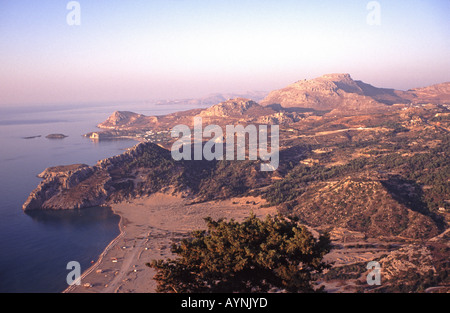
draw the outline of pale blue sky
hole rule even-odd
[[[424,86],[450,80],[450,1],[389,0],[381,2],[381,26],[373,26],[366,24],[368,0],[334,1],[241,0],[237,1],[193,0],[81,0],[81,26],[69,26],[66,21],[68,0],[0,0],[0,105],[43,103],[69,103],[103,101],[126,101],[171,98],[199,97],[215,92],[239,92],[249,90],[270,90],[282,87],[297,80],[313,78],[327,73],[348,72],[352,77],[378,86],[405,89]]]

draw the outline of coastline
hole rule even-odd
[[[119,229],[120,232],[118,236],[113,239],[105,248],[99,256],[96,262],[90,266],[87,270],[84,271],[80,277],[81,282],[90,274],[96,269],[99,267],[108,251],[115,246],[120,239],[125,235],[125,233],[122,222],[123,218],[122,215],[120,215],[116,214],[113,209],[113,213],[119,216],[120,218],[118,225]],[[79,287],[76,285],[70,285],[60,293],[69,293],[73,291],[76,287]]]
[[[61,293],[127,293],[131,292],[144,293],[155,293],[157,284],[153,279],[155,271],[144,264],[153,259],[164,259],[176,257],[170,252],[172,243],[187,237],[191,231],[205,228],[204,218],[209,216],[215,219],[221,218],[234,219],[240,221],[249,216],[250,212],[255,213],[258,217],[263,218],[269,214],[273,215],[278,213],[275,207],[261,208],[266,202],[260,198],[246,197],[192,204],[188,200],[178,195],[172,195],[160,192],[149,196],[135,199],[111,205],[114,214],[120,215],[119,228],[121,233],[112,240],[99,256],[96,262],[81,274],[81,284],[69,286]]]

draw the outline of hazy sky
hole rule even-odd
[[[379,1],[381,26],[367,24],[367,16],[375,11],[366,9],[369,1],[235,0],[79,0],[81,25],[70,26],[67,22],[67,0],[0,0],[0,105],[43,103],[66,103],[200,97],[215,92],[239,92],[249,90],[274,90],[301,79],[309,79],[328,73],[344,72],[375,86],[402,89],[425,86],[450,80],[450,0],[430,1],[399,0]]]

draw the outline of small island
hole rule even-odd
[[[69,137],[63,134],[50,134],[45,137],[48,139],[63,139],[67,137]]]

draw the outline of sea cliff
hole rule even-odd
[[[110,171],[114,169],[115,167],[130,161],[141,155],[145,148],[154,145],[150,143],[141,143],[122,154],[98,161],[96,165],[90,166],[84,164],[80,164],[52,167],[48,168],[37,176],[43,179],[36,189],[32,191],[23,205],[23,210],[27,211],[44,209],[64,210],[71,209],[77,209],[103,205],[107,203],[110,197],[116,190]]]

